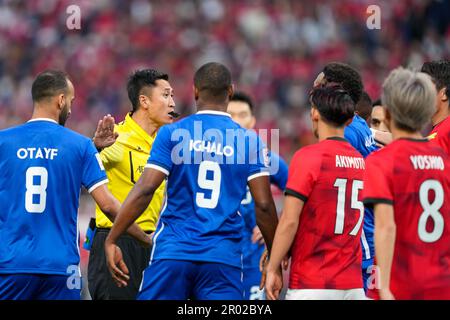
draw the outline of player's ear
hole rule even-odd
[[[65,98],[66,99],[64,94],[59,94],[58,97],[58,106],[61,111],[64,107],[66,102]]]
[[[443,87],[440,91],[439,89],[438,96],[438,97],[442,102],[446,102],[448,101],[448,97],[446,93],[447,91],[447,87]]]
[[[148,98],[144,95],[139,95],[138,100],[139,100],[139,104],[142,108],[146,110],[147,109],[149,108],[149,103]]]
[[[231,99],[234,93],[234,84],[232,84],[232,85],[228,87],[227,92],[228,90],[228,96],[229,100]]]
[[[194,86],[193,85],[194,95],[194,99],[197,101],[199,97],[199,90]]]
[[[310,112],[311,118],[311,120],[314,121],[318,121],[320,116],[320,115],[317,109],[313,107],[311,109],[311,114]]]

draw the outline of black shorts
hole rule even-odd
[[[148,265],[150,258],[151,248],[145,248],[134,238],[127,234],[122,235],[118,240],[117,244],[121,249],[124,260],[129,270],[130,279],[127,286],[122,288],[117,287],[107,267],[104,246],[104,244],[110,229],[97,229],[90,252],[88,268],[88,284],[90,295],[93,300],[135,300],[141,283],[143,272]]]

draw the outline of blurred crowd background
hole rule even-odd
[[[310,131],[308,95],[315,77],[329,61],[345,61],[361,71],[366,90],[373,100],[379,98],[382,81],[391,69],[399,65],[419,68],[424,61],[450,57],[450,0],[400,0],[396,1],[358,0],[247,0],[165,0],[161,1],[139,0],[34,0],[30,1],[0,0],[0,129],[24,122],[31,116],[31,83],[36,74],[46,68],[58,68],[67,71],[75,85],[76,99],[67,126],[88,136],[93,136],[98,119],[110,112],[119,122],[131,108],[125,86],[128,74],[139,68],[154,68],[168,73],[175,92],[176,110],[185,116],[196,111],[192,91],[192,76],[198,66],[209,61],[219,61],[231,68],[237,89],[249,92],[256,102],[257,128],[280,129],[280,154],[288,160],[297,148],[315,141]],[[77,4],[81,10],[81,30],[69,30],[66,25],[68,5]],[[365,24],[369,15],[365,10],[374,3],[381,8],[381,29],[369,30]],[[80,208],[82,229],[94,211],[91,203],[83,200]],[[84,262],[87,253],[82,249]]]
[[[196,110],[192,93],[192,77],[196,68],[204,62],[214,60],[224,62],[232,71],[237,88],[248,91],[256,101],[259,128],[280,128],[280,153],[289,159],[295,149],[313,140],[309,129],[308,94],[316,75],[326,63],[335,60],[348,62],[360,70],[368,93],[374,99],[378,98],[383,79],[391,69],[399,65],[420,67],[424,60],[448,58],[450,54],[450,1],[410,0],[395,1],[355,0],[351,1],[270,0],[228,1],[212,0],[165,0],[161,1],[139,0],[124,1],[120,0],[36,0],[30,1],[0,0],[0,129],[25,121],[31,114],[30,86],[35,75],[46,68],[59,68],[67,71],[75,84],[76,100],[68,126],[88,136],[93,134],[98,118],[109,112],[120,121],[131,107],[124,88],[128,74],[137,68],[152,67],[168,73],[173,87],[178,111],[186,116]],[[369,30],[366,25],[367,16],[366,9],[373,3],[381,8],[381,30]],[[73,3],[81,8],[81,30],[68,30],[66,9]]]

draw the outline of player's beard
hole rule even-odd
[[[61,126],[65,126],[65,124],[69,115],[69,110],[68,105],[66,102],[63,108],[60,113],[58,121]]]

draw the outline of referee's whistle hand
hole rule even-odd
[[[112,243],[105,243],[105,250],[107,265],[113,279],[119,288],[127,286],[129,278],[129,271],[123,259],[122,253],[120,248],[116,245]]]

